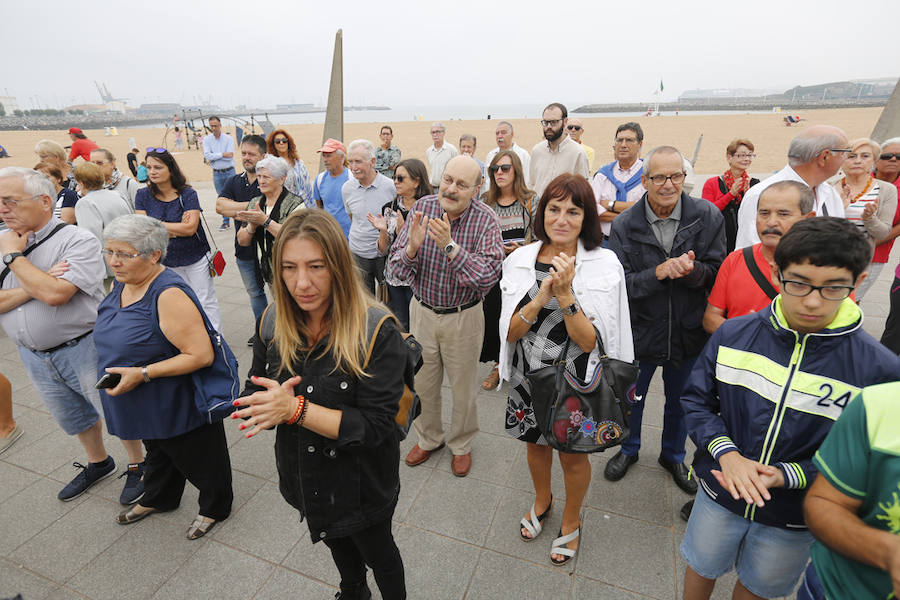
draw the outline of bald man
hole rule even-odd
[[[476,200],[483,179],[478,163],[466,154],[451,159],[444,169],[438,194],[419,198],[411,209],[407,221],[392,246],[388,263],[388,275],[410,283],[414,296],[410,306],[410,331],[423,347],[423,364],[416,376],[415,385],[422,402],[422,414],[413,422],[419,441],[408,454],[406,462],[410,467],[421,464],[446,443],[452,453],[451,470],[459,478],[467,475],[472,464],[471,444],[478,429],[476,406],[477,370],[485,326],[481,300],[499,279],[504,256],[500,228],[493,209]],[[441,393],[445,369],[451,386],[453,405],[449,435],[445,437],[442,421]]]
[[[570,138],[582,146],[588,159],[589,167],[589,171],[593,174],[593,169],[595,154],[595,150],[581,141],[584,133],[584,126],[582,121],[580,118],[570,117],[566,127],[567,132]]]
[[[788,164],[780,171],[749,189],[741,202],[738,214],[738,229],[735,247],[739,249],[756,244],[760,242],[756,226],[757,207],[760,194],[769,186],[779,181],[796,181],[804,183],[814,190],[815,198],[814,212],[818,216],[845,217],[843,202],[838,192],[826,181],[840,169],[850,148],[846,133],[838,127],[823,125],[818,125],[809,128],[793,139],[788,150]]]

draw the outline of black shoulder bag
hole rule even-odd
[[[770,299],[774,299],[778,294],[778,292],[760,270],[753,256],[753,246],[748,246],[742,249],[742,254],[746,265],[751,275],[757,284],[761,289]]]

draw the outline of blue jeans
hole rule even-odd
[[[259,319],[268,304],[268,300],[266,294],[260,266],[258,260],[254,259],[236,259],[237,266],[239,271],[245,288],[250,298],[250,304],[255,320]]]
[[[409,309],[411,300],[413,296],[412,288],[409,286],[394,286],[387,284],[389,295],[389,306],[402,325],[405,331],[409,331]]]
[[[217,196],[221,196],[221,192],[225,185],[228,179],[236,173],[234,168],[232,167],[224,171],[219,171],[213,170],[213,181]],[[227,224],[230,222],[229,217],[223,217],[223,224]]]
[[[675,463],[683,463],[685,456],[685,447],[687,432],[680,400],[681,393],[697,357],[692,357],[683,361],[679,367],[670,361],[662,365],[665,398],[661,456],[665,459]],[[638,453],[641,443],[640,437],[643,412],[651,379],[658,366],[654,364],[641,362],[634,395],[643,399],[633,405],[630,420],[630,435],[622,444],[622,453],[632,457]]]

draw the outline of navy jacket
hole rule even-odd
[[[709,337],[701,325],[708,297],[725,254],[724,221],[720,211],[710,201],[693,198],[682,192],[682,214],[671,251],[668,255],[658,242],[646,218],[645,209],[647,198],[646,192],[642,198],[613,221],[609,246],[617,255],[624,269],[629,300],[636,359],[658,365],[668,361],[678,362],[698,355]],[[656,278],[655,269],[668,258],[680,256],[691,249],[695,255],[694,270],[686,276],[676,280],[666,279],[661,281]]]
[[[818,472],[811,459],[846,405],[863,387],[900,379],[900,359],[862,329],[862,312],[851,299],[845,299],[831,325],[817,332],[803,335],[789,328],[782,313],[780,296],[762,311],[728,320],[714,333],[694,366],[681,400],[689,433],[698,448],[692,465],[703,490],[721,506],[746,518],[767,525],[791,529],[805,529],[802,508],[803,497]],[[724,453],[735,450],[748,459],[781,468],[786,487],[770,489],[771,498],[762,509],[733,498],[709,472],[719,468],[718,459]]]

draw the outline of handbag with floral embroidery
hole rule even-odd
[[[559,451],[571,453],[590,453],[620,445],[629,434],[629,419],[638,371],[637,363],[630,363],[606,356],[599,331],[594,327],[600,361],[590,381],[584,382],[566,370],[566,357],[571,339],[567,339],[559,357],[553,364],[525,373],[530,386],[532,403],[538,426],[549,445]]]

